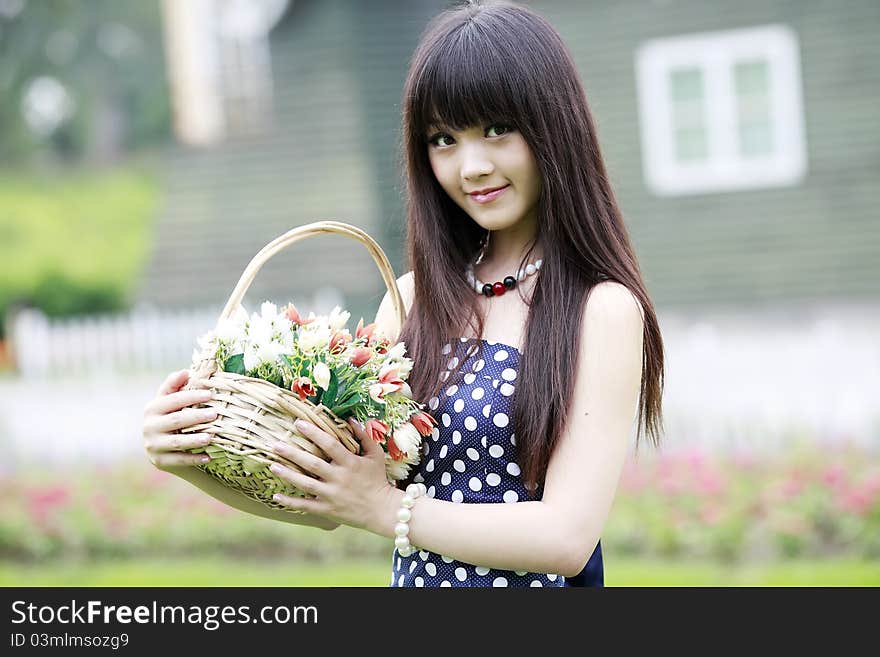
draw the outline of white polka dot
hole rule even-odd
[[[484,448],[488,447],[487,446],[487,436],[483,436],[481,440],[481,443]]]
[[[515,491],[509,490],[504,493],[503,498],[504,502],[509,503],[514,503],[518,501],[518,495]]]
[[[447,413],[443,413],[441,417],[443,425],[446,427],[449,427],[451,422],[451,418],[450,417]]]
[[[406,576],[402,575],[399,578],[398,583],[398,587],[402,587],[405,577]]]
[[[487,404],[482,408],[482,413],[484,417],[488,418],[490,414],[491,404]]]
[[[442,444],[439,454],[440,459],[445,458],[446,455],[448,450],[448,446],[444,444],[443,446]]]
[[[500,428],[506,427],[509,422],[509,417],[504,413],[496,413],[493,418],[493,423]]]
[[[481,387],[477,387],[471,392],[471,396],[473,400],[478,400],[482,399],[485,393],[484,389]]]
[[[470,431],[474,431],[477,426],[477,422],[475,418],[471,416],[467,416],[464,420],[464,427]]]
[[[424,579],[421,577],[416,577],[414,581],[416,587],[424,587]]]
[[[466,467],[463,461],[459,459],[456,459],[453,464],[453,468],[460,473],[465,471]]]
[[[410,574],[414,571],[417,566],[417,562],[414,560],[413,560],[410,565],[410,566],[409,570]]]
[[[449,360],[447,365],[447,369],[452,369],[456,367],[459,363],[459,359],[457,357],[453,357],[453,358]]]
[[[491,486],[496,486],[500,483],[501,479],[499,475],[495,473],[489,473],[486,477],[486,482]]]
[[[467,578],[467,573],[464,567],[458,567],[455,571],[456,578],[460,581],[465,581]]]
[[[444,472],[441,477],[441,484],[445,486],[449,485],[451,481],[451,476],[449,472]]]
[[[513,476],[519,476],[521,472],[520,468],[517,463],[513,462],[509,462],[506,468],[507,472]]]
[[[455,503],[459,503],[463,502],[463,494],[460,490],[456,490],[452,493],[451,497],[451,501]]]
[[[456,385],[452,385],[447,388],[446,392],[447,396],[451,396],[455,394],[458,390],[458,386]]]
[[[527,571],[525,570],[516,570],[518,571],[514,571],[516,575],[521,576],[522,576],[526,575]]]
[[[441,555],[441,559],[446,563],[452,563],[453,559],[450,557],[443,555]]]
[[[425,565],[425,570],[431,577],[436,576],[437,572],[436,565],[432,562],[427,562]]]
[[[498,577],[493,580],[493,587],[506,587],[508,586],[508,582],[506,578],[502,577]]]
[[[530,583],[530,587],[541,587],[543,586],[541,582],[538,580],[534,580]]]
[[[555,582],[557,578],[557,576],[558,575],[550,573],[552,574],[547,574],[547,578],[552,582]]]
[[[486,575],[491,570],[487,567],[481,566],[476,566],[475,569],[476,574],[481,575]]]
[[[476,379],[476,375],[472,373],[467,373],[463,378],[465,384],[471,385],[470,384]]]
[[[450,353],[452,348],[450,343],[448,343],[443,346],[442,350],[442,354],[446,355]]]
[[[425,468],[426,472],[433,472],[435,468],[435,463],[434,459],[430,459],[430,461],[426,464]]]
[[[434,499],[435,495],[436,491],[435,492],[435,488],[433,485],[428,488],[426,495]]]
[[[510,439],[511,444],[515,446],[516,444],[515,434],[511,434]]]
[[[432,429],[431,436],[433,441],[437,441],[439,437],[439,430],[436,426]]]
[[[501,385],[499,389],[502,395],[507,396],[511,396],[515,390],[514,386],[506,382]]]
[[[499,458],[503,455],[504,451],[500,445],[493,445],[488,449],[489,453],[492,457]]]
[[[397,569],[398,573],[401,569],[401,560],[399,556],[397,559],[396,571]]]
[[[435,410],[438,408],[439,404],[439,399],[436,397],[432,397],[429,401],[429,407],[431,410]]]
[[[495,361],[499,362],[508,359],[509,354],[506,350],[502,349],[495,353],[493,357]]]
[[[395,581],[395,574],[392,572],[390,584],[393,588]]]
[[[421,550],[418,552],[420,558],[424,561],[428,559],[429,554],[427,551]]]
[[[478,372],[482,370],[483,369],[485,365],[485,361],[482,359],[478,359],[474,364],[472,368],[473,372]]]
[[[446,371],[445,371],[440,374],[439,379],[442,381],[446,381],[450,375],[450,372]]]
[[[440,587],[451,587],[451,585],[449,581],[444,580],[441,584]]]
[[[497,379],[492,380],[492,384],[493,388],[498,388],[499,382],[501,382]]]
[[[479,454],[476,449],[472,448],[468,448],[466,454],[467,452],[468,457],[475,461],[479,460]]]
[[[430,447],[428,443],[424,441],[423,445],[423,449],[422,451],[423,455],[427,456],[430,452]]]
[[[517,373],[515,369],[509,368],[505,368],[501,374],[502,379],[508,381],[512,381],[516,379]]]
[[[472,477],[469,481],[469,486],[474,492],[481,490],[482,484],[478,478]]]
[[[459,339],[461,343],[466,343],[468,340],[468,338],[464,337],[460,337]]]
[[[452,442],[456,445],[460,443],[462,438],[461,432],[457,431],[459,430],[454,430],[452,436]]]
[[[464,400],[459,398],[454,402],[453,407],[456,413],[457,412],[461,412],[464,407],[465,402],[464,401]]]

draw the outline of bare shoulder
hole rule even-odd
[[[605,319],[617,324],[621,323],[641,327],[644,322],[644,311],[640,302],[630,289],[620,283],[613,281],[604,281],[594,286],[589,293],[584,314],[585,323],[591,323]]]
[[[374,321],[376,324],[376,331],[390,337],[396,337],[399,333],[400,329],[394,309],[390,293],[386,291],[378,310]],[[410,271],[397,278],[397,286],[401,294],[406,314],[408,315],[414,298],[414,276],[412,271]]]

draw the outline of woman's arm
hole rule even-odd
[[[595,286],[588,299],[582,319],[578,363],[568,421],[549,461],[542,501],[492,504],[458,504],[421,496],[416,502],[409,525],[410,542],[416,546],[465,562],[493,568],[574,575],[581,571],[595,548],[612,504],[626,455],[641,382],[643,331],[644,324],[638,302],[624,286],[609,282]],[[278,500],[288,507],[320,515],[391,538],[403,493],[385,480],[385,452],[360,428],[349,422],[365,453],[353,456],[335,437],[308,423],[297,427],[331,458],[329,462],[292,446],[280,446],[278,451],[301,467],[302,473],[276,464],[272,471],[317,497],[308,499],[278,496]]]
[[[549,462],[542,501],[489,504],[459,504],[421,496],[413,507],[409,536],[413,545],[469,563],[502,569],[557,573],[571,577],[580,572],[594,550],[612,505],[627,451],[641,384],[643,336],[643,321],[639,303],[623,285],[610,282],[597,285],[591,293],[584,312],[577,374],[568,424]],[[390,487],[384,502],[367,529],[393,539],[397,512],[404,492]]]
[[[309,514],[300,514],[290,511],[273,509],[261,503],[246,496],[242,493],[225,486],[207,473],[194,467],[189,467],[173,473],[223,503],[238,510],[269,519],[300,525],[316,527],[327,530],[332,530],[339,526],[339,523],[320,516]]]

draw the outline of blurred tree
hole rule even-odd
[[[1,0],[0,5],[0,98],[0,164],[25,163],[37,154],[66,159],[112,160],[123,152],[167,139],[170,135],[169,124],[170,108],[164,74],[161,26],[157,3],[134,0],[92,0],[86,3],[73,0],[47,0],[43,1]]]

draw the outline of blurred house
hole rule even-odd
[[[880,164],[880,70],[876,67],[880,5],[873,0],[820,3],[748,0],[736,3],[684,0],[564,2],[527,2],[557,26],[574,54],[597,123],[604,154],[664,330],[668,358],[666,406],[670,440],[762,440],[792,434],[877,442],[880,434],[876,400],[880,390],[880,225],[875,200]],[[202,0],[185,5],[216,22],[187,19],[204,30],[189,36],[203,45],[200,82],[170,69],[181,145],[167,156],[167,199],[140,299],[161,306],[223,304],[250,257],[269,240],[297,224],[331,218],[358,224],[377,238],[402,274],[403,198],[397,163],[400,91],[410,54],[427,20],[449,2],[294,1],[282,7],[262,38],[221,29],[222,8],[240,4]],[[293,248],[263,268],[248,298],[307,299],[317,307],[338,299],[357,315],[371,316],[383,292],[377,271],[359,244],[324,236]],[[186,85],[204,89],[204,131],[182,127]],[[326,294],[316,300],[308,291],[322,286]]]

